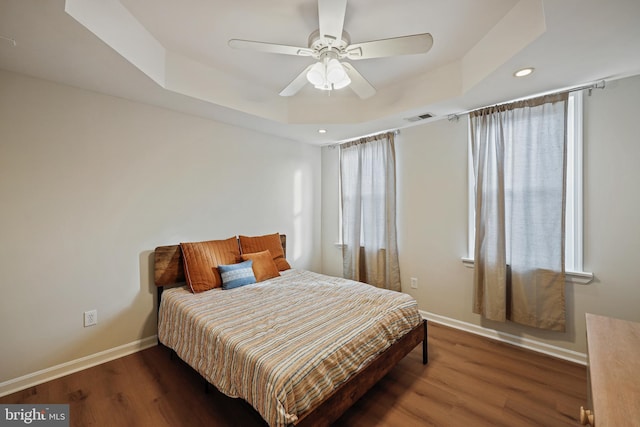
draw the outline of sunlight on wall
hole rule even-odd
[[[294,227],[293,250],[292,254],[294,262],[302,257],[302,225],[303,203],[303,176],[302,171],[299,169],[294,172],[293,187],[293,229]]]

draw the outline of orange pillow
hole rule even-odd
[[[222,281],[219,273],[216,267],[221,264],[232,264],[236,263],[240,256],[238,244],[236,236],[225,240],[216,240],[200,242],[184,243],[180,243],[184,261],[184,270],[186,280],[192,292],[196,293],[222,286]]]
[[[280,271],[286,270],[291,268],[285,257],[280,238],[279,233],[267,235],[250,237],[246,236],[239,236],[240,246],[243,254],[259,252],[269,250],[278,269]]]
[[[257,282],[259,282],[276,277],[280,276],[278,269],[269,250],[253,253],[242,254],[242,261],[253,260],[252,268]]]

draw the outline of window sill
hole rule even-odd
[[[566,271],[566,283],[572,283],[581,284],[585,285],[589,283],[593,280],[594,276],[592,272],[580,272]],[[464,257],[461,259],[464,266],[468,268],[474,268],[474,259]]]

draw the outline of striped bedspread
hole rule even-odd
[[[281,277],[231,290],[216,289],[194,295],[184,288],[174,288],[163,291],[158,324],[158,335],[161,342],[172,349],[220,391],[231,397],[241,397],[254,407],[271,426],[283,426],[296,422],[298,416],[314,406],[376,356],[421,322],[416,301],[407,294],[383,290],[361,283],[302,270],[287,270]]]

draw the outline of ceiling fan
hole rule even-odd
[[[248,40],[232,39],[227,43],[233,48],[254,50],[264,52],[289,55],[312,57],[318,61],[307,67],[278,94],[282,96],[293,96],[308,83],[321,90],[331,90],[349,87],[363,100],[376,94],[375,88],[348,62],[340,62],[344,59],[357,60],[428,52],[433,44],[433,38],[429,33],[425,33],[352,44],[348,33],[343,29],[347,0],[318,0],[319,28],[309,36],[308,47],[300,47]]]

